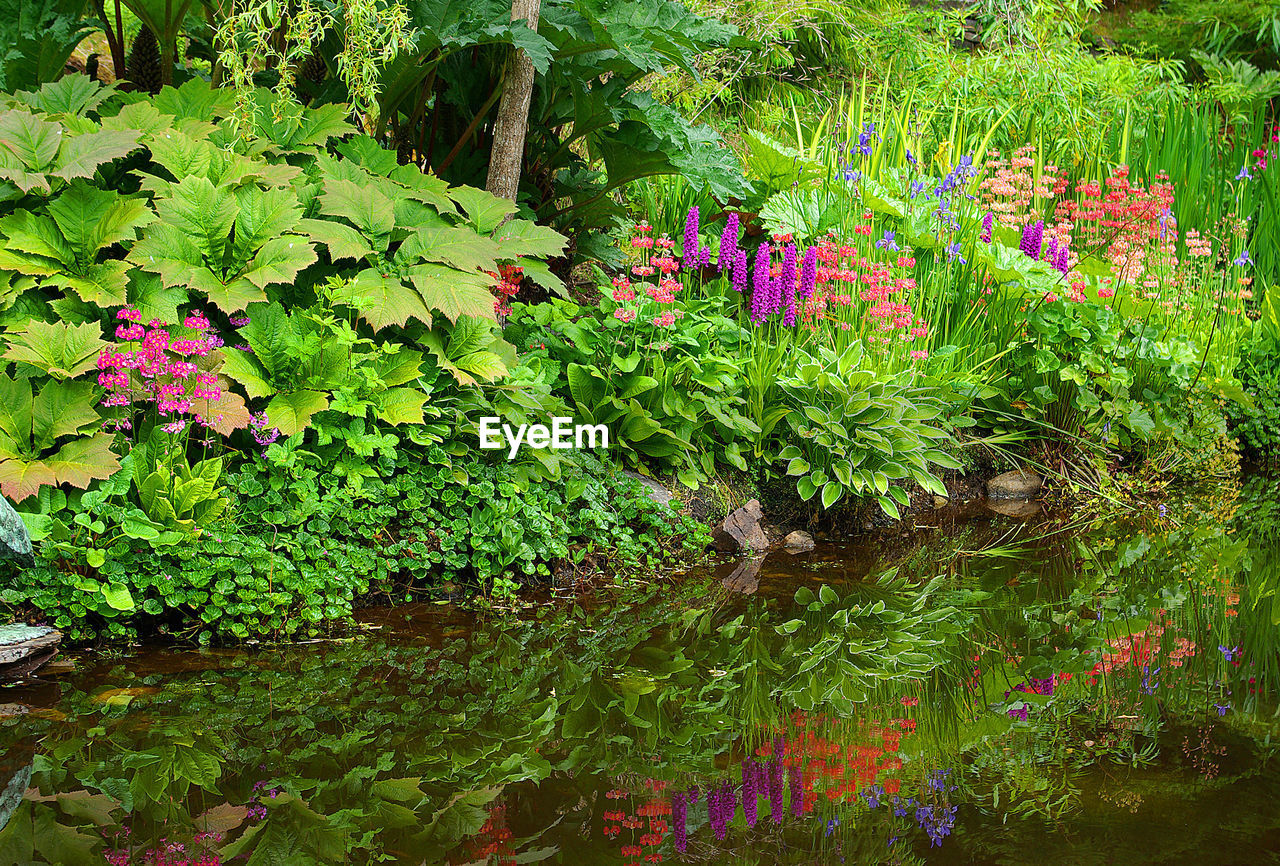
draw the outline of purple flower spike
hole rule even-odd
[[[689,209],[684,230],[682,254],[684,260],[688,266],[694,267],[698,265],[700,256],[698,245],[699,215],[699,208],[695,205]]]
[[[771,311],[769,307],[772,288],[772,280],[770,274],[770,251],[768,243],[761,243],[755,258],[751,299],[751,321],[758,326],[763,323]]]
[[[994,220],[993,213],[989,211],[985,215],[982,222],[982,232],[980,236],[981,241],[987,243],[991,243],[993,234],[993,226]]]
[[[747,288],[749,267],[749,256],[745,250],[739,248],[735,250],[735,260],[733,265],[732,286],[733,290],[741,293],[745,292]]]
[[[807,248],[801,264],[800,278],[798,291],[801,302],[807,301],[812,294],[816,283],[817,261],[817,249],[814,245]]]

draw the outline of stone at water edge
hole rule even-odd
[[[59,631],[45,626],[30,626],[23,624],[0,625],[0,682],[16,680],[29,676],[55,656],[62,636]]]
[[[730,513],[712,532],[713,542],[717,549],[726,552],[734,552],[747,549],[757,552],[763,552],[769,548],[769,540],[760,522],[763,515],[759,501],[753,498],[740,508]]]
[[[647,494],[650,499],[661,505],[671,505],[673,498],[672,493],[661,483],[654,479],[629,470],[623,470],[623,475],[641,482],[647,489]]]
[[[1039,492],[1043,484],[1043,479],[1038,474],[1025,470],[1014,470],[997,476],[987,482],[987,498],[991,500],[1030,499],[1035,497]]]
[[[815,547],[815,542],[812,535],[805,531],[797,530],[788,534],[784,539],[784,546],[787,551],[791,553],[796,553],[812,551]]]

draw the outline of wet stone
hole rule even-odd
[[[814,549],[815,543],[812,535],[807,532],[800,530],[789,533],[784,539],[784,546],[787,551],[791,553],[797,553],[810,551]]]
[[[1038,494],[1043,484],[1043,479],[1038,474],[1025,470],[1014,470],[997,476],[987,481],[987,499],[992,500],[1005,500],[1032,499]]]
[[[748,549],[757,552],[768,550],[769,540],[760,522],[763,515],[759,501],[754,499],[731,513],[712,531],[713,543],[717,549],[726,552],[735,552]]]

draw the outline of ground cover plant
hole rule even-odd
[[[530,19],[501,4],[350,2],[165,7],[129,0],[118,11],[56,4],[12,17],[0,105],[0,492],[16,503],[40,549],[36,568],[6,577],[0,598],[18,616],[49,620],[80,638],[160,634],[204,641],[307,636],[349,619],[355,606],[458,586],[507,600],[523,584],[659,566],[706,541],[680,508],[653,504],[624,470],[656,478],[679,494],[724,484],[789,486],[811,521],[875,508],[890,520],[946,491],[943,476],[982,459],[1057,462],[1060,486],[1104,492],[1119,464],[1194,479],[1234,460],[1233,435],[1249,454],[1270,454],[1280,265],[1276,119],[1266,56],[1220,35],[1191,70],[1168,58],[1085,51],[1089,9],[970,10],[954,18],[886,3],[872,11],[816,3],[799,18],[821,26],[769,29],[765,9],[556,0]],[[524,447],[510,461],[478,447],[481,418],[519,426],[561,416],[609,429],[610,449],[598,455]],[[492,195],[494,159],[518,57],[529,62],[525,142],[513,191]],[[949,45],[965,19],[989,50],[962,54]]]

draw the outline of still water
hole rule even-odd
[[[236,863],[591,864],[708,863],[1251,864],[1280,862],[1280,766],[1275,695],[1280,664],[1280,483],[1256,476],[1237,488],[1206,492],[1151,515],[1072,526],[1034,519],[961,522],[874,544],[822,544],[812,553],[736,563],[535,606],[518,617],[481,615],[440,604],[371,611],[354,638],[283,648],[212,651],[145,648],[121,656],[81,655],[75,667],[0,693],[1,864],[198,864]]]

